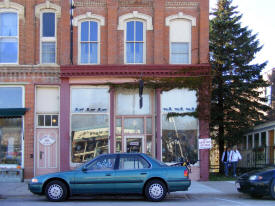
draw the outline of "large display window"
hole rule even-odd
[[[178,162],[184,160],[194,161],[198,159],[198,148],[197,143],[198,139],[198,120],[195,118],[190,116],[178,117],[173,117],[167,118],[167,114],[170,112],[175,112],[179,113],[192,112],[196,110],[197,105],[197,101],[196,92],[185,89],[174,89],[166,92],[163,92],[161,96],[162,120],[162,161],[167,162]]]
[[[71,157],[72,163],[81,163],[100,154],[108,153],[109,137],[109,118],[109,103],[110,99],[109,88],[105,87],[104,88],[96,87],[72,87],[71,90]]]

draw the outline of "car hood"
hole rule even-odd
[[[269,167],[267,168],[259,169],[248,172],[241,175],[240,177],[247,176],[257,175],[269,172],[275,171],[275,168],[273,167]]]

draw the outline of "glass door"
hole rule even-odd
[[[144,153],[144,136],[138,136],[134,135],[132,136],[125,136],[124,139],[125,142],[124,143],[125,146],[124,151],[128,153]]]

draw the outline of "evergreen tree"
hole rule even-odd
[[[236,10],[237,7],[232,6],[232,0],[218,0],[217,7],[212,14],[212,18],[210,21],[210,61],[213,73],[211,112],[211,120],[210,124],[211,132],[219,145],[220,155],[222,155],[224,144],[232,145],[237,143],[246,131],[265,118],[265,113],[270,108],[265,105],[266,98],[260,97],[261,91],[260,89],[268,86],[268,83],[262,79],[260,73],[266,65],[266,62],[259,64],[252,64],[252,61],[255,57],[256,53],[260,51],[262,47],[257,39],[257,35],[252,33],[247,27],[242,27],[240,21],[242,17]]]

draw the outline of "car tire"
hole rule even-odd
[[[166,186],[163,181],[159,180],[152,180],[148,182],[145,187],[145,197],[150,201],[156,202],[160,201],[164,199],[167,193],[167,189]]]
[[[46,196],[49,201],[58,202],[66,200],[68,195],[68,191],[66,185],[62,182],[58,180],[55,180],[50,182],[46,185],[45,192]]]
[[[275,200],[275,179],[273,179],[270,185],[270,194],[273,200],[274,198]]]

